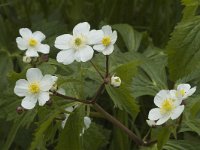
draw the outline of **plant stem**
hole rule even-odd
[[[104,79],[103,75],[102,75],[96,66],[91,60],[90,62],[95,69],[101,77],[103,79]]]
[[[127,133],[132,140],[138,145],[144,145],[145,143],[140,139],[130,130],[119,121],[104,110],[101,106],[96,103],[93,104],[93,105],[95,109],[103,115],[104,115],[106,119],[122,130]]]
[[[103,82],[98,89],[96,93],[92,99],[91,102],[95,103],[96,102],[99,95],[101,94],[105,87],[105,82]]]
[[[109,57],[110,56],[106,55],[106,76],[105,77],[107,78],[109,74]]]

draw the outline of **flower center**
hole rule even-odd
[[[40,89],[39,83],[38,82],[34,82],[30,84],[29,87],[29,91],[34,94],[39,93]]]
[[[108,46],[111,42],[111,40],[109,36],[105,36],[102,40],[102,44],[105,46]]]
[[[33,47],[37,45],[37,41],[35,39],[31,38],[29,41],[29,45]]]
[[[172,111],[174,109],[173,100],[174,99],[168,99],[164,100],[164,102],[162,104],[161,109],[161,113],[166,113]]]
[[[78,38],[75,39],[74,42],[77,47],[79,47],[82,43],[82,39],[78,37]]]

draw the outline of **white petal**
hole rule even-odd
[[[158,108],[154,108],[150,110],[148,115],[148,119],[151,120],[159,120],[157,119],[161,118],[162,114],[161,116],[160,109]]]
[[[43,106],[49,99],[49,92],[41,92],[39,95],[38,99],[40,107],[41,106]]]
[[[194,94],[195,90],[196,92],[196,87],[194,87],[190,89],[187,93],[188,96],[192,96],[190,95]]]
[[[21,79],[17,81],[14,89],[14,93],[19,96],[26,96],[28,93],[28,83],[25,79]]]
[[[59,88],[57,91],[57,93],[64,95],[66,94],[64,89],[63,88]]]
[[[182,90],[187,91],[191,88],[190,84],[179,84],[177,88],[177,90]]]
[[[111,39],[111,43],[114,44],[116,42],[117,38],[117,32],[116,31],[112,31],[114,32],[110,35]]]
[[[109,55],[113,52],[114,48],[114,46],[112,44],[107,47],[106,46],[106,50],[105,48],[102,53],[105,55]]]
[[[54,83],[54,81],[51,75],[45,75],[42,79],[40,83],[40,89],[43,91],[49,91],[53,85]]]
[[[93,48],[94,49],[99,52],[102,52],[106,47],[102,44],[98,44],[100,45],[94,45]]]
[[[72,107],[69,107],[65,108],[66,111],[71,112],[75,109],[71,106]]]
[[[160,90],[156,95],[154,98],[154,102],[156,106],[161,107],[162,104],[164,100],[170,97],[170,91],[168,90]]]
[[[85,118],[84,116],[84,122],[86,130],[87,129],[89,128],[91,123],[91,119],[90,118],[86,116]]]
[[[86,62],[87,61],[92,59],[94,51],[93,50],[91,46],[85,45],[87,46],[85,46],[82,48],[76,51],[75,55],[75,59],[78,61]]]
[[[68,34],[64,34],[59,36],[58,36],[55,41],[55,47],[62,50],[70,49],[72,47],[70,41],[71,43],[72,35]]]
[[[167,121],[170,117],[170,115],[166,115],[164,116],[157,121],[156,124],[157,125],[161,125]]]
[[[43,41],[46,37],[42,32],[38,31],[37,31],[33,33],[33,37],[39,41],[39,42]]]
[[[29,48],[26,52],[26,56],[31,57],[38,57],[39,56],[36,50],[32,48]]]
[[[26,76],[29,83],[34,82],[38,82],[42,80],[43,76],[41,71],[37,68],[31,68],[27,70]]]
[[[45,44],[41,44],[37,47],[37,51],[43,53],[44,54],[48,54],[50,50],[50,49],[49,45]]]
[[[88,44],[92,44],[90,45],[95,44],[100,44],[104,36],[104,34],[102,30],[91,30],[87,36],[88,42]]]
[[[21,106],[26,109],[33,109],[35,107],[37,100],[37,98],[32,95],[28,95],[30,96],[26,96],[22,101]]]
[[[111,26],[107,25],[106,25],[102,27],[102,29],[105,35],[111,35],[112,34],[112,30]]]
[[[57,58],[56,58],[59,63],[62,63],[66,65],[70,64],[74,61],[75,57],[75,51],[73,49],[70,49],[61,51],[57,54]]]
[[[20,50],[25,50],[29,47],[28,46],[27,40],[24,39],[20,37],[17,37],[16,39],[17,45]]]
[[[82,34],[86,35],[89,31],[90,30],[90,26],[88,22],[82,22],[84,23],[80,23],[75,26],[73,30],[73,35],[77,35]]]
[[[180,105],[182,106],[179,106],[175,109],[174,110],[171,115],[171,119],[173,120],[178,118],[182,113],[184,109],[184,105]]]
[[[64,128],[69,116],[69,114],[66,114],[65,117],[66,117],[65,120],[63,120],[61,124],[62,128]]]
[[[26,28],[21,28],[19,31],[20,35],[24,38],[27,39],[31,37],[32,37],[32,31],[30,29]]]

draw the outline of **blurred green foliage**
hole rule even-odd
[[[115,73],[123,79],[122,86],[118,89],[108,86],[102,95],[99,99],[100,104],[108,111],[128,127],[141,138],[154,139],[158,140],[158,143],[150,147],[140,147],[140,149],[153,150],[161,149],[172,150],[180,150],[184,149],[191,150],[199,150],[200,121],[199,88],[196,94],[185,103],[189,103],[184,113],[182,126],[179,128],[173,125],[162,128],[160,127],[151,129],[151,134],[145,137],[149,129],[146,123],[148,112],[153,106],[153,97],[159,90],[171,88],[179,83],[189,82],[193,85],[200,85],[200,76],[199,65],[200,61],[199,28],[200,24],[199,13],[199,0],[91,0],[0,0],[0,88],[1,92],[0,97],[0,149],[7,150],[19,150],[34,149],[43,150],[47,149],[68,150],[135,150],[139,149],[122,131],[115,127],[104,119],[98,114],[91,114],[93,121],[92,125],[81,138],[79,135],[83,123],[82,119],[86,112],[85,106],[81,106],[75,110],[69,118],[69,122],[64,129],[61,129],[61,121],[54,118],[61,117],[65,107],[72,105],[61,99],[53,98],[53,106],[38,107],[33,110],[27,111],[21,114],[16,114],[16,108],[21,104],[21,99],[14,95],[13,90],[16,80],[24,78],[26,70],[32,66],[23,63],[22,58],[23,54],[17,47],[15,40],[19,35],[19,29],[23,27],[27,27],[34,31],[42,31],[48,38],[44,41],[51,46],[50,58],[48,62],[44,63],[39,66],[43,73],[56,74],[59,78],[58,84],[65,89],[67,94],[75,97],[86,98],[91,97],[100,84],[100,79],[89,63],[76,64],[65,66],[56,62],[55,58],[58,51],[54,47],[55,38],[59,35],[72,32],[73,26],[78,23],[86,21],[90,23],[93,28],[100,28],[103,24],[108,24],[118,31],[118,38],[114,53],[110,56],[110,65],[111,73]],[[101,71],[105,69],[105,60],[103,56],[95,55],[93,61]]]

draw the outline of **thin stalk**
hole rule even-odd
[[[90,62],[95,69],[98,73],[102,79],[104,79],[103,75],[102,75],[96,66],[91,60]]]
[[[109,73],[109,57],[110,56],[106,55],[106,76],[104,77],[108,77]]]

